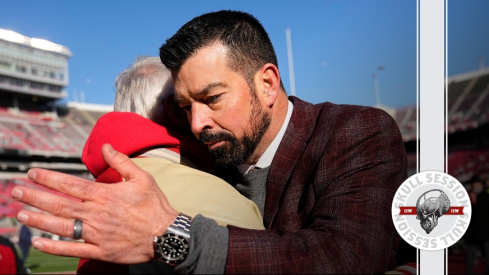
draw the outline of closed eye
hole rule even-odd
[[[207,105],[217,103],[220,99],[222,94],[216,94],[218,95],[211,96],[205,100],[205,102]]]

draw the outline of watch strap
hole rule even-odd
[[[189,252],[190,230],[192,219],[191,217],[181,213],[179,214],[173,223],[169,226],[164,234],[158,237],[154,238],[153,246],[156,259],[164,262],[172,266],[176,266],[177,265],[185,260],[186,256]],[[181,251],[181,255],[177,256],[173,255],[165,251],[164,244],[167,238],[175,240],[178,239],[182,242],[180,247]]]
[[[187,239],[190,239],[190,230],[192,219],[191,217],[186,215],[182,213],[180,213],[175,220],[168,228],[165,234],[170,233],[177,234],[182,236]]]

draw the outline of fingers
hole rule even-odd
[[[33,242],[33,247],[40,251],[51,254],[61,256],[72,257],[101,260],[115,263],[134,264],[140,263],[148,261],[147,257],[141,257],[138,253],[134,253],[134,251],[129,250],[129,252],[124,249],[119,249],[125,251],[121,257],[114,257],[112,253],[104,252],[104,249],[97,245],[84,242],[56,241],[44,238],[36,238]]]
[[[37,168],[33,168],[28,171],[28,178],[32,181],[70,196],[84,200],[89,200],[93,195],[94,190],[97,188],[98,184],[81,178],[79,177],[48,170]]]
[[[72,200],[50,193],[21,186],[16,186],[12,191],[11,195],[15,199],[32,206],[55,215],[67,218],[79,218],[79,214],[84,212],[83,206],[81,202],[76,201]]]
[[[43,252],[55,255],[71,257],[79,257],[84,258],[97,259],[101,258],[101,253],[99,248],[95,245],[88,243],[75,242],[61,241],[56,241],[48,239],[42,238],[36,238],[32,243],[34,248]]]
[[[23,224],[28,226],[37,228],[41,230],[49,232],[60,236],[69,238],[73,238],[74,234],[74,221],[70,219],[60,218],[55,216],[43,214],[25,210],[23,210],[18,213],[17,218],[19,222]],[[83,224],[83,227],[81,239],[89,241],[90,240],[88,232],[92,229],[87,225]]]
[[[103,260],[129,264],[147,261],[153,257],[153,250],[151,245],[153,237],[164,231],[177,215],[177,211],[172,208],[150,174],[140,169],[124,154],[115,151],[107,144],[102,147],[102,154],[107,164],[116,170],[122,176],[133,183],[110,184],[96,183],[73,176],[41,169],[30,169],[28,175],[31,180],[45,186],[76,198],[81,198],[82,202],[73,200],[50,193],[21,186],[16,186],[12,192],[12,197],[40,209],[53,214],[53,216],[23,210],[19,212],[18,220],[26,225],[66,237],[73,237],[74,231],[74,218],[83,221],[82,238],[86,243],[56,242],[42,238],[34,240],[34,246],[44,252],[57,255],[78,257]]]
[[[102,154],[104,159],[109,166],[118,172],[121,176],[127,180],[134,179],[146,174],[146,172],[138,167],[134,162],[129,159],[129,157],[119,152],[114,150],[110,144],[104,144],[102,147]]]

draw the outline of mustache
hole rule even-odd
[[[199,136],[199,140],[204,143],[215,142],[215,141],[226,140],[230,140],[234,139],[234,137],[231,133],[222,131],[221,132],[213,133],[209,129],[202,131]]]

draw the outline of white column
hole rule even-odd
[[[445,139],[445,102],[444,104],[445,94],[444,82],[445,74],[445,4],[444,0],[419,0],[419,12],[418,16],[419,22],[419,88],[419,171],[435,170],[445,172],[445,152],[446,148]],[[420,272],[421,275],[436,274],[444,274],[445,268],[445,250],[433,251],[425,251],[421,250],[419,262]]]

